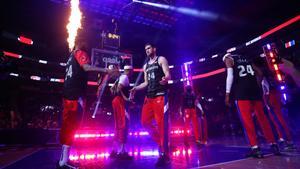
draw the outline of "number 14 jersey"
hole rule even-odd
[[[260,100],[262,97],[262,91],[259,85],[258,84],[256,76],[251,63],[248,58],[246,58],[240,55],[233,55],[232,57],[234,61],[234,65],[233,68],[234,72],[233,93],[235,100]]]

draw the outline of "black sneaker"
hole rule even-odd
[[[155,165],[157,167],[168,166],[166,165],[170,164],[171,160],[170,162],[170,158],[167,154],[163,153],[159,156],[159,157]]]
[[[113,150],[110,154],[109,157],[112,158],[117,158],[118,154],[117,152]]]
[[[256,148],[251,148],[250,152],[246,154],[246,157],[261,158],[263,158],[264,157],[262,153],[260,148],[258,147]]]
[[[278,156],[281,155],[279,148],[277,144],[272,144],[271,146],[271,150],[273,154]]]
[[[284,151],[293,151],[297,150],[297,149],[293,143],[286,143],[284,146]]]
[[[131,160],[134,158],[127,153],[129,152],[121,152],[117,154],[117,158],[123,160]]]
[[[286,141],[282,138],[281,137],[278,141],[279,146],[284,146],[286,143]]]

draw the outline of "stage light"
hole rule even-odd
[[[82,161],[83,159],[84,161],[85,157],[84,155],[80,155],[79,157]]]
[[[64,79],[62,79],[50,78],[50,81],[53,82],[60,82],[60,83],[64,82]]]
[[[285,43],[285,48],[287,48],[291,47],[295,45],[295,40],[290,41]]]
[[[99,85],[98,82],[90,81],[88,81],[88,85],[97,86]]]
[[[227,53],[228,53],[232,52],[236,50],[236,47],[233,47],[229,49],[228,48]]]
[[[18,77],[20,75],[15,73],[11,73],[8,75]]]
[[[46,64],[47,64],[47,61],[43,60],[39,60],[39,63]]]
[[[21,57],[22,59],[22,55],[16,54],[11,52],[3,51],[4,56],[7,56],[20,59]]]
[[[159,154],[159,152],[157,151],[144,151],[140,152],[140,155],[143,156],[158,156]]]
[[[260,40],[261,39],[260,35],[259,37],[257,37],[253,39],[248,42],[247,41],[245,45],[248,46]]]
[[[62,66],[66,66],[66,63],[58,63]]]
[[[262,39],[274,33],[275,32],[276,32],[284,28],[284,27],[288,27],[287,26],[299,21],[300,19],[300,15],[297,15],[297,16],[285,22],[270,30],[261,35],[260,34],[261,39]]]
[[[286,101],[287,100],[287,96],[286,93],[283,93],[284,100]]]
[[[96,131],[89,132],[85,131],[81,131],[81,133],[79,132],[74,135],[74,138],[77,139],[92,139],[105,138],[109,138],[114,137],[114,133],[110,132],[111,133],[100,133]],[[130,136],[136,136],[134,137],[141,136],[149,136],[149,132],[145,131],[132,131],[127,134]],[[182,129],[177,128],[170,131],[171,136],[182,136],[180,135],[184,134],[184,130]],[[190,130],[187,130],[187,133],[190,134]]]
[[[144,1],[134,0],[131,2],[140,3],[146,5],[147,5],[151,6],[168,10],[177,12],[183,14],[187,15],[204,19],[209,20],[217,20],[218,18],[226,21],[227,20],[222,17],[221,18],[218,14],[208,11],[203,11],[205,10],[200,11],[196,9],[189,8],[183,7],[179,7],[163,4],[150,2]]]
[[[30,79],[40,81],[41,79],[41,77],[37,76],[30,76]]]
[[[218,54],[214,54],[216,55],[211,56],[211,58],[215,58],[218,57]]]
[[[204,58],[201,58],[200,57],[199,62],[203,62],[207,59]]]
[[[277,74],[277,79],[280,81],[282,81],[282,78],[280,74]]]
[[[274,68],[277,72],[279,69],[277,64],[274,64]]]
[[[139,132],[140,137],[141,136],[148,135],[150,134],[147,132]]]
[[[280,90],[283,91],[285,90],[285,83],[279,70],[278,64],[276,64],[276,58],[278,57],[277,55],[276,46],[273,42],[272,44],[268,44],[264,46],[263,45],[263,50],[267,57],[266,56],[266,60],[268,64],[269,69],[271,69],[274,74],[275,77],[278,81],[280,86]],[[282,93],[283,95],[284,100],[288,99],[287,98],[285,93]]]
[[[34,44],[33,43],[33,40],[29,38],[23,36],[19,36],[21,37],[18,37],[18,41],[25,44],[30,45]]]

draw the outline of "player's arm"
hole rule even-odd
[[[270,87],[268,82],[265,77],[264,77],[261,83],[262,88],[263,92],[263,99],[265,104],[268,109],[270,109],[269,104],[270,106],[269,101],[269,97]]]
[[[262,88],[261,83],[262,85],[263,76],[263,72],[262,71],[256,64],[252,63],[252,66],[257,78],[258,82],[258,83]]]
[[[291,76],[294,81],[299,88],[300,86],[300,72],[299,70],[295,68],[294,64],[290,61],[283,58],[281,59],[283,63],[281,64],[279,64],[279,69],[285,73]]]
[[[117,89],[118,93],[119,91],[122,97],[125,101],[130,101],[129,98],[126,97],[122,89],[125,87],[123,85],[119,83]]]
[[[115,94],[117,91],[118,80],[116,80],[113,85],[114,86],[110,87],[110,90],[111,94]]]
[[[166,58],[164,57],[159,57],[159,60],[158,61],[160,65],[161,65],[165,76],[161,78],[163,79],[160,81],[160,84],[164,85],[168,83],[168,80],[171,80],[171,76],[170,74],[168,62]]]
[[[234,61],[232,57],[231,58],[231,54],[227,53],[229,54],[226,54],[223,58],[223,60],[226,66],[227,72],[226,83],[226,87],[225,104],[228,106],[230,106],[230,102],[229,98],[233,82],[234,76],[233,71]]]
[[[144,68],[144,82],[137,86],[132,88],[131,91],[134,91],[141,90],[147,87],[148,85],[148,80],[146,70],[146,66],[145,64],[143,70]]]
[[[233,70],[234,63],[233,58],[229,55],[231,54],[226,54],[223,59],[226,66],[227,71],[226,84],[226,94],[229,94],[231,91],[232,86],[234,77]]]
[[[79,51],[76,51],[75,56],[76,59],[79,64],[83,69],[84,71],[89,72],[93,71],[95,72],[108,73],[108,69],[104,68],[101,68],[90,65],[90,58],[86,52],[81,50],[77,50]]]
[[[196,107],[200,110],[203,115],[204,113],[204,111],[198,99],[198,97],[195,101],[195,103]]]

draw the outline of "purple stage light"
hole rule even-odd
[[[283,93],[283,97],[285,101],[287,100],[287,96],[286,93]]]
[[[101,133],[95,130],[96,131],[80,131],[74,135],[74,138],[77,139],[82,139],[86,140],[91,139],[108,138],[110,138],[114,137],[114,133]],[[128,135],[131,136],[136,136],[134,137],[141,136],[149,136],[149,132],[145,131],[136,131],[132,132],[129,132]],[[183,136],[185,130],[178,128],[170,131],[171,136]],[[190,130],[187,130],[187,134],[190,134]]]

